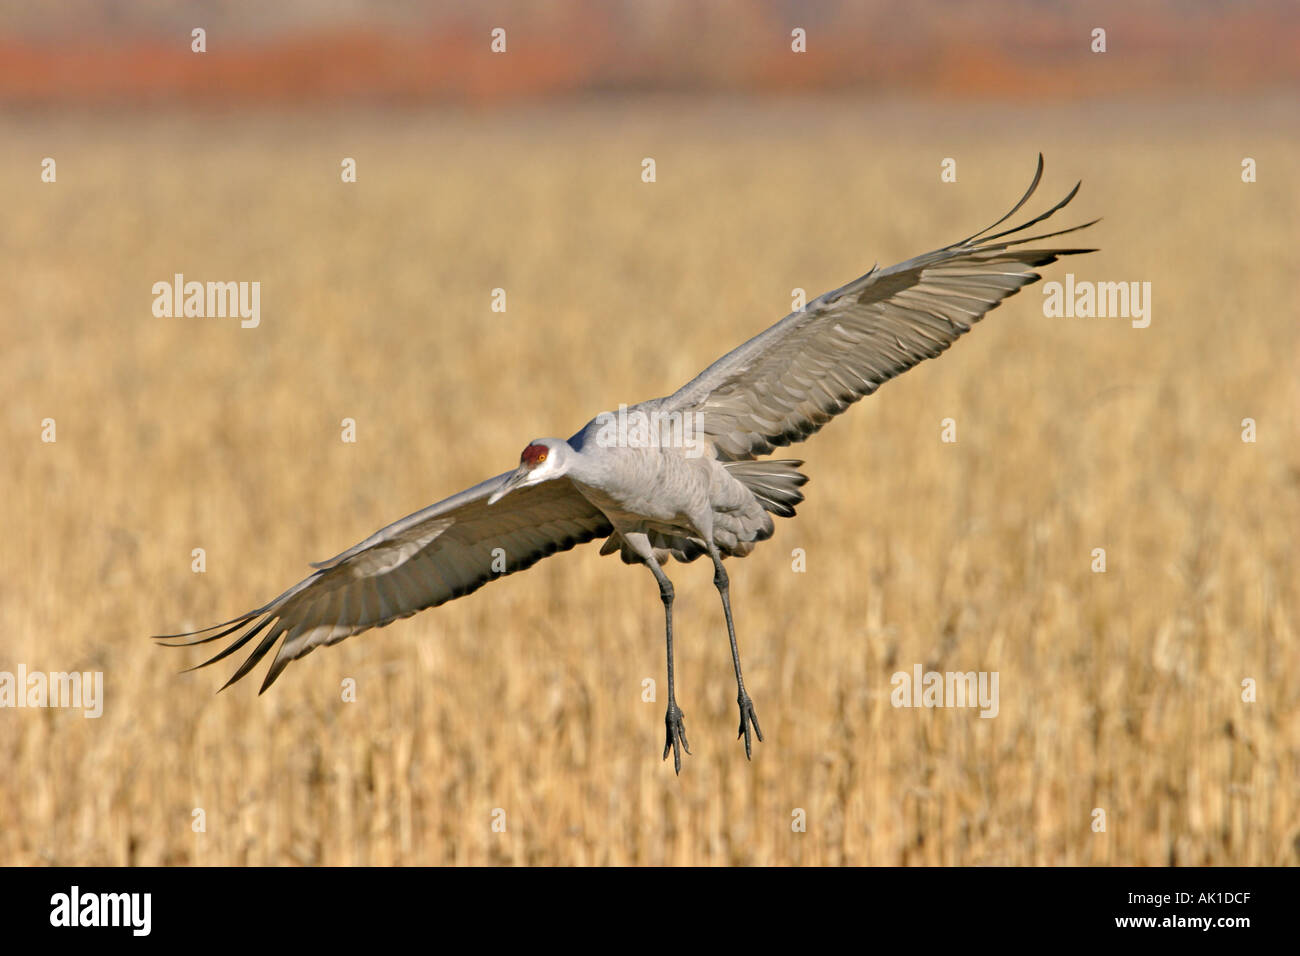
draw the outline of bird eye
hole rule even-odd
[[[547,452],[543,452],[536,458],[536,463],[540,464],[545,462],[547,458]]]

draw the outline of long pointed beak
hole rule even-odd
[[[530,472],[522,464],[514,473],[507,478],[489,498],[487,502],[489,506],[494,504],[521,485]]]

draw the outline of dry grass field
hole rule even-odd
[[[98,720],[69,709],[0,709],[0,864],[1295,864],[1300,858],[1300,588],[1295,559],[1300,516],[1300,345],[1295,302],[1296,120],[1286,105],[915,109],[858,103],[688,104],[668,100],[475,113],[3,117],[0,150],[3,347],[0,351],[0,671],[103,671],[106,702]],[[746,679],[767,737],[749,764],[739,743],[726,632],[706,561],[667,568],[677,586],[678,692],[693,750],[678,778],[663,761],[663,615],[652,576],[586,546],[440,608],[309,655],[259,698],[260,674],[216,695],[237,659],[178,677],[201,653],[156,648],[148,635],[207,625],[262,603],[377,527],[512,466],[531,437],[569,434],[600,410],[670,392],[718,356],[788,312],[795,286],[815,295],[865,271],[950,242],[995,219],[1023,192],[1040,149],[1047,162],[1039,209],[1085,180],[1067,220],[1106,217],[1083,240],[1103,251],[1050,266],[1049,276],[1152,283],[1152,321],[1045,318],[1040,284],[1013,298],[943,356],[890,383],[796,451],[811,478],[799,516],[730,571]],[[914,667],[999,672],[1000,713],[891,707],[890,674]],[[192,279],[261,281],[261,322],[152,316],[152,284],[180,272]],[[1241,183],[1242,157],[1259,161],[1259,183]],[[340,183],[341,158],[356,158],[359,182]],[[958,183],[939,183],[942,158],[957,159]],[[57,159],[57,184],[38,181],[44,156]],[[642,158],[657,160],[657,183],[640,182]],[[356,419],[357,443],[340,441],[342,419]],[[940,442],[942,419],[956,420],[957,443]],[[507,312],[490,311],[492,289],[507,290]],[[659,681],[659,702],[642,701],[644,679]],[[206,573],[192,572],[192,549],[206,549]],[[1105,548],[1107,572],[1093,573],[1093,548]]]

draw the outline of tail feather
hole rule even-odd
[[[804,464],[802,460],[779,460],[747,460],[722,462],[729,473],[748,488],[768,512],[783,517],[795,516],[795,507],[805,499],[800,489],[809,479],[797,469]]]

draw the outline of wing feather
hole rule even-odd
[[[265,633],[225,686],[245,676],[281,641],[260,689],[265,692],[289,663],[320,647],[468,594],[494,579],[525,569],[546,556],[612,533],[608,519],[563,478],[516,490],[497,504],[488,507],[487,499],[508,476],[507,472],[396,522],[327,561],[314,564],[314,573],[265,605],[229,621],[194,632],[159,637],[173,647],[201,644],[235,635],[229,645],[191,670],[221,661]],[[504,552],[504,572],[495,572],[491,565],[497,548]]]
[[[1064,256],[1096,251],[1084,248],[1019,249],[1014,247],[1087,228],[1096,221],[1027,238],[1009,239],[1060,211],[1079,193],[1079,183],[1060,202],[1020,225],[986,236],[1017,213],[1035,192],[1042,177],[1041,153],[1034,178],[1025,194],[1006,215],[974,236],[883,270],[876,269],[824,295],[727,354],[676,393],[658,402],[663,411],[700,413],[703,430],[723,460],[746,460],[804,439],[880,385],[926,359],[936,357],[1007,297],[1041,278],[1035,270]]]

